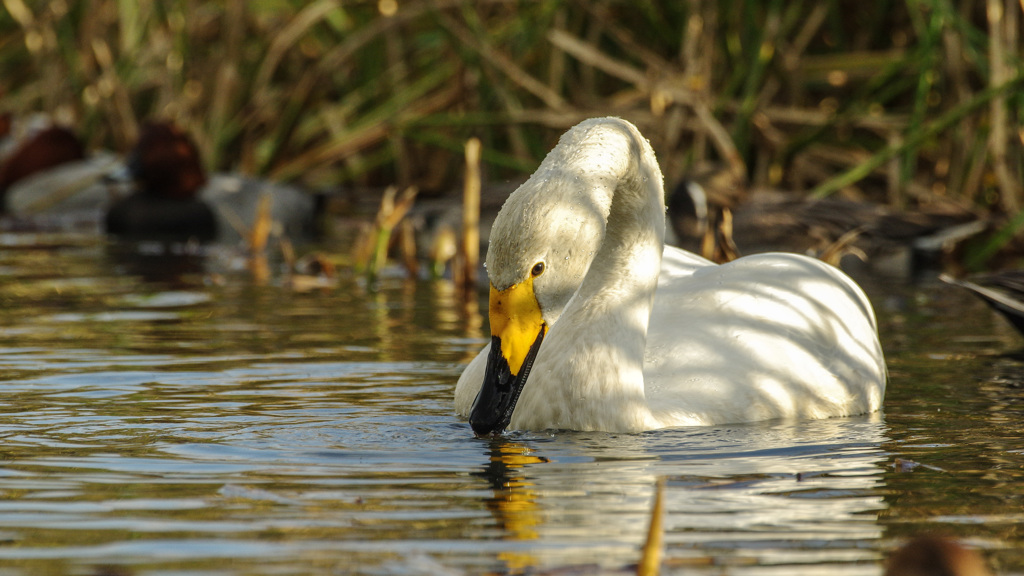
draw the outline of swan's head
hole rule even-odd
[[[546,161],[534,176],[510,197],[496,219],[492,231],[486,262],[490,284],[489,316],[492,335],[491,351],[486,366],[484,381],[470,413],[470,423],[477,436],[500,432],[510,423],[515,406],[546,332],[556,321],[582,282],[603,238],[608,209],[606,203],[600,200],[604,193],[595,194],[595,188]]]

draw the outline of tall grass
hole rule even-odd
[[[40,110],[70,119],[92,146],[126,150],[142,118],[172,117],[193,132],[209,165],[327,188],[345,184],[417,186],[427,195],[458,189],[464,141],[476,135],[483,143],[482,159],[490,179],[531,171],[562,130],[588,116],[614,114],[635,121],[656,148],[670,182],[698,162],[718,160],[747,176],[753,185],[779,186],[819,196],[837,193],[911,207],[941,203],[1012,215],[1021,209],[1022,129],[1021,3],[1015,0],[894,0],[872,3],[841,1],[686,0],[682,2],[561,0],[420,0],[364,2],[316,1],[109,0],[36,2],[4,0],[0,18],[0,73],[4,79],[2,108],[17,115]]]

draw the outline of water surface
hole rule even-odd
[[[1024,340],[968,295],[941,283],[866,282],[879,314],[891,378],[883,414],[833,420],[676,429],[642,434],[512,433],[496,439],[476,439],[450,409],[453,387],[461,368],[485,342],[478,302],[464,303],[447,282],[413,282],[386,277],[375,291],[344,275],[335,285],[297,291],[278,274],[258,283],[234,255],[125,258],[92,237],[8,234],[0,238],[0,376],[5,393],[0,401],[0,574],[330,574],[629,573],[645,537],[655,482],[666,479],[666,574],[881,574],[881,558],[908,536],[931,532],[953,535],[981,548],[1000,573],[1024,573],[1024,433],[1024,361],[1014,355]]]

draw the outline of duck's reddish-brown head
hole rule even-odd
[[[16,148],[0,165],[0,195],[6,192],[8,188],[17,182],[32,175],[68,162],[85,159],[85,152],[83,144],[71,130],[58,126],[51,126],[29,137]]]
[[[194,198],[199,190],[206,182],[206,176],[202,166],[197,146],[188,134],[170,122],[152,122],[143,126],[138,141],[129,156],[128,168],[144,193],[166,198],[179,199],[187,199]]]

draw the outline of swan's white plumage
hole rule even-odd
[[[615,118],[588,120],[567,132],[531,178],[510,197],[493,226],[487,264],[491,282],[499,291],[524,280],[534,262],[545,261],[548,269],[533,282],[536,297],[549,329],[512,416],[510,428],[638,431],[672,426],[721,424],[790,417],[820,418],[878,411],[884,395],[886,371],[871,305],[859,287],[840,271],[815,259],[793,254],[769,254],[745,257],[720,266],[674,247],[664,247],[664,207],[662,177],[652,150],[633,125]],[[456,413],[467,417],[483,380],[489,345],[465,369],[455,389]]]

